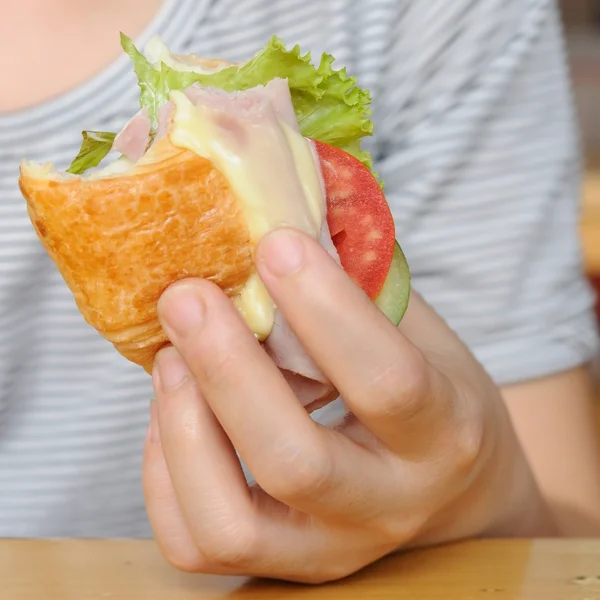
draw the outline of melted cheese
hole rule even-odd
[[[310,142],[274,115],[262,115],[260,124],[245,122],[243,118],[229,121],[221,111],[192,103],[184,93],[174,92],[171,97],[175,107],[173,124],[170,136],[172,143],[210,160],[225,177],[237,199],[249,230],[252,242],[255,246],[266,233],[282,226],[294,227],[318,240],[323,221],[325,204],[321,179]],[[234,301],[250,328],[260,340],[269,336],[274,321],[275,306],[258,275],[254,271],[242,292]]]
[[[193,72],[201,74],[212,74],[230,66],[226,61],[196,58],[192,55],[186,56],[179,56],[172,53],[160,36],[154,35],[147,43],[144,49],[145,56],[154,68],[160,69],[160,64],[163,63],[169,67],[177,71],[182,71]]]

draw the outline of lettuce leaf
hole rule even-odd
[[[161,63],[161,69],[155,69],[135,46],[130,38],[121,32],[121,45],[126,54],[130,57],[132,63],[136,74],[141,92],[140,97],[140,104],[141,108],[146,108],[151,122],[151,129],[154,134],[158,128],[158,112],[161,106],[169,100],[169,96],[171,89],[168,82],[166,70],[172,71],[170,68]]]
[[[357,87],[357,78],[348,76],[345,68],[336,72],[332,67],[334,58],[326,53],[322,58],[318,71],[323,78],[319,88],[322,93],[321,97],[297,97],[294,102],[294,107],[303,135],[340,148],[355,156],[368,168],[372,170],[373,162],[369,153],[361,149],[362,137],[373,135],[374,125],[370,119],[371,111],[371,97],[368,91]]]
[[[98,166],[100,163],[111,150],[116,134],[107,132],[85,131],[82,134],[83,139],[80,151],[67,170],[68,173],[77,174],[83,174],[86,170]]]
[[[137,50],[130,38],[121,33],[121,43],[124,50],[130,57],[141,89],[140,106],[149,112],[153,134],[158,126],[158,110],[168,99],[172,91],[181,91],[195,83],[228,91],[242,91],[267,83],[275,78],[287,79],[295,112],[303,135],[338,147],[358,158],[371,171],[373,163],[369,153],[361,149],[361,140],[373,133],[369,92],[357,86],[356,78],[347,75],[346,69],[337,70],[333,68],[334,57],[324,53],[318,66],[312,64],[310,52],[302,55],[298,45],[287,51],[283,41],[274,35],[267,45],[247,63],[241,66],[232,66],[213,74],[200,74],[187,71],[179,72],[162,63],[158,66],[151,65],[144,55]]]
[[[274,78],[286,79],[290,89],[294,109],[303,135],[338,147],[357,157],[367,168],[372,169],[372,159],[369,153],[360,149],[360,139],[373,134],[373,124],[371,120],[371,97],[368,91],[357,87],[357,78],[348,76],[345,68],[337,71],[333,68],[334,56],[323,54],[318,68],[313,65],[310,52],[302,55],[298,45],[288,51],[283,41],[274,36],[262,51],[241,67],[233,66],[213,74],[206,75],[189,72],[177,72],[161,64],[165,83],[171,90],[182,90],[195,83],[228,91],[240,91],[266,84]]]

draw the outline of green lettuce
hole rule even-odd
[[[121,44],[123,49],[130,58],[136,74],[141,92],[140,97],[140,107],[147,109],[151,124],[151,130],[154,134],[158,128],[158,114],[160,107],[164,105],[169,99],[170,91],[174,89],[180,89],[171,87],[169,75],[175,72],[162,62],[160,69],[154,68],[145,57],[135,46],[130,38],[121,33]]]
[[[82,134],[83,139],[80,151],[67,170],[67,172],[74,174],[81,174],[91,168],[98,166],[100,163],[111,150],[116,134],[107,132],[85,131]]]
[[[154,67],[135,47],[130,38],[121,33],[121,43],[124,50],[130,57],[141,89],[140,106],[149,113],[153,134],[158,128],[158,109],[167,101],[172,91],[181,91],[195,83],[228,91],[242,91],[267,83],[275,78],[287,79],[296,116],[303,135],[340,148],[356,157],[372,171],[372,158],[369,153],[361,149],[361,139],[373,133],[369,92],[357,86],[357,79],[347,75],[346,69],[335,70],[332,65],[335,59],[329,54],[323,55],[318,66],[311,63],[311,53],[302,55],[298,45],[288,51],[280,39],[274,36],[264,48],[248,62],[241,66],[232,66],[213,74],[200,74],[186,71],[179,72],[162,63]]]

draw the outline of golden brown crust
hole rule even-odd
[[[32,223],[44,247],[59,269],[86,321],[94,327],[128,359],[150,371],[156,352],[168,342],[158,322],[156,308],[160,295],[172,282],[189,277],[211,279],[231,297],[240,292],[252,269],[252,249],[248,231],[235,199],[224,178],[209,161],[188,151],[176,148],[165,138],[154,146],[145,159],[127,174],[108,178],[90,179],[78,177],[63,179],[42,177],[33,169],[23,165],[19,182]]]

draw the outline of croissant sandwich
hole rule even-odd
[[[356,79],[332,67],[333,58],[325,54],[317,66],[296,47],[289,51],[277,37],[246,63],[232,64],[225,61],[172,54],[159,37],[151,39],[143,55],[125,35],[121,36],[122,47],[132,60],[141,91],[140,109],[119,133],[84,131],[81,150],[65,173],[51,166],[22,161],[19,182],[35,232],[72,292],[83,317],[125,357],[150,373],[155,355],[168,341],[157,319],[157,299],[171,283],[191,276],[211,280],[221,287],[239,309],[249,327],[282,369],[315,382],[324,382],[323,374],[308,358],[278,312],[253,267],[254,249],[266,232],[283,225],[298,228],[319,241],[373,301],[397,324],[406,309],[410,287],[407,264],[395,238],[394,222],[369,154],[360,147],[362,137],[372,134],[368,92],[356,86]]]

